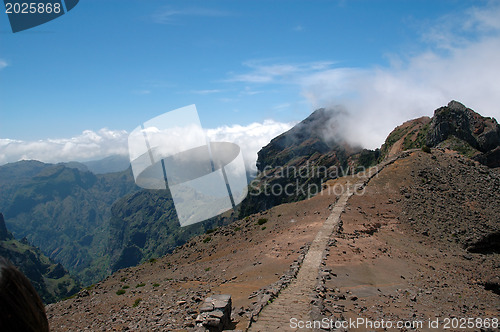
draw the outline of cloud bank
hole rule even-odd
[[[351,67],[342,67],[334,61],[324,61],[300,63],[271,63],[265,60],[260,61],[254,60],[243,63],[247,71],[242,73],[232,73],[227,82],[241,82],[252,86],[246,88],[263,90],[274,85],[295,85],[309,104],[312,111],[319,108],[340,108],[348,114],[342,121],[342,131],[332,135],[343,135],[349,143],[373,149],[380,147],[389,133],[397,126],[408,120],[426,115],[432,116],[434,110],[452,100],[457,100],[483,115],[500,119],[500,62],[498,58],[500,51],[500,4],[492,2],[488,6],[480,8],[473,7],[463,12],[441,17],[433,22],[423,22],[424,29],[419,31],[420,39],[415,41],[410,51],[388,56],[390,63],[385,66],[376,66],[363,68]]]
[[[478,9],[474,8],[467,11],[463,17],[443,17],[441,23],[423,34],[422,38],[428,45],[427,50],[393,62],[390,66],[365,69],[357,68],[336,68],[313,73],[300,78],[302,92],[313,108],[341,106],[349,112],[345,128],[347,140],[369,148],[377,148],[382,144],[390,131],[396,126],[410,119],[425,115],[432,116],[432,111],[452,100],[457,100],[485,116],[490,116],[500,119],[500,62],[497,57],[500,52],[500,5],[493,8]]]
[[[113,155],[124,155],[128,153],[127,144],[128,133],[124,130],[111,130],[104,128],[96,132],[88,130],[77,136],[69,138],[48,139],[35,141],[26,141],[7,139],[0,139],[0,164],[22,160],[37,160],[50,163],[73,161],[85,161],[98,159]]]
[[[124,130],[112,130],[105,128],[96,131],[87,130],[77,136],[69,138],[50,139],[35,141],[26,141],[7,139],[0,139],[0,165],[21,160],[38,160],[44,162],[53,163],[73,161],[85,161],[101,159],[111,155],[128,155],[128,132]],[[252,123],[246,126],[237,125],[220,127],[207,130],[207,135],[211,141],[221,141],[234,142],[240,146],[248,170],[255,170],[255,164],[257,157],[257,153],[261,148],[269,143],[272,138],[291,128],[294,124],[277,122],[272,120],[267,120],[262,123]]]
[[[273,120],[266,120],[262,123],[253,123],[247,126],[236,125],[219,127],[215,129],[210,129],[207,131],[207,135],[211,141],[218,142],[232,142],[237,144],[240,146],[246,166],[248,171],[255,173],[257,172],[256,165],[258,151],[270,142],[273,138],[290,129],[295,123],[287,123],[277,122]]]

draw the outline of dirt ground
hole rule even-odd
[[[146,263],[139,266],[121,270],[74,298],[47,306],[47,311],[52,331],[105,330],[183,330],[193,326],[197,314],[200,301],[212,294],[231,294],[233,306],[237,313],[234,320],[236,329],[244,329],[248,323],[248,315],[244,314],[246,309],[250,311],[255,299],[249,299],[250,294],[277,281],[298,257],[304,246],[312,241],[323,222],[330,215],[330,207],[337,197],[332,191],[331,195],[320,195],[305,201],[281,205],[219,229],[212,233],[194,238],[171,254],[157,260],[153,263]],[[125,287],[125,293],[120,296],[115,293]],[[258,224],[259,219],[268,219],[262,226]],[[342,188],[338,185],[336,192],[340,193]],[[139,303],[134,308],[134,303],[139,299]]]
[[[500,296],[484,286],[499,275],[500,260],[498,251],[471,253],[465,247],[487,233],[498,231],[500,195],[495,189],[500,173],[462,162],[456,155],[435,150],[432,155],[420,151],[389,166],[369,182],[363,194],[351,196],[342,217],[343,231],[335,234],[323,267],[330,270],[324,281],[320,296],[322,308],[321,317],[341,321],[360,318],[375,321],[423,322],[424,327],[393,330],[443,331],[446,318],[500,318]],[[327,217],[337,196],[331,189],[305,201],[278,206],[207,234],[194,238],[172,254],[136,267],[121,270],[74,298],[46,306],[52,331],[126,331],[182,331],[193,327],[201,300],[212,294],[232,294],[234,329],[245,329],[255,298],[248,298],[252,293],[277,281],[298,258],[306,244],[311,242]],[[445,169],[469,172],[475,182],[463,188],[466,196],[485,197],[468,204],[481,213],[481,217],[469,210],[462,212],[464,202],[449,195],[460,185],[449,179],[440,184],[442,191],[433,190],[437,185],[434,178],[422,180],[422,174],[437,174]],[[352,178],[342,178],[329,183],[339,193]],[[427,329],[429,321],[439,320],[439,329]],[[425,202],[434,203],[444,208],[434,211]],[[360,328],[348,330],[371,331],[385,329]],[[457,225],[461,230],[455,235],[451,234]],[[452,175],[457,181],[464,182],[458,175]],[[259,219],[268,219],[259,226]],[[467,331],[480,331],[479,327]],[[438,221],[440,225],[430,227]]]
[[[425,218],[425,211],[415,211],[419,208],[409,205],[401,188],[415,188],[419,185],[410,174],[430,165],[433,160],[431,155],[417,152],[410,157],[396,161],[371,181],[364,195],[354,196],[349,200],[343,219],[343,232],[335,236],[336,246],[331,248],[326,262],[326,268],[330,268],[333,274],[330,279],[325,281],[325,296],[323,314],[335,320],[351,320],[361,318],[374,322],[383,320],[396,322],[401,321],[414,326],[419,331],[431,331],[444,330],[447,319],[490,318],[499,318],[500,298],[498,294],[485,289],[485,282],[494,275],[498,276],[500,264],[498,252],[486,254],[470,253],[457,242],[448,240],[447,227],[436,228],[430,233],[421,231],[419,216]],[[438,151],[433,152],[440,160],[438,167],[456,167],[454,157]],[[481,204],[485,210],[500,206],[500,196],[496,192],[496,203]],[[492,224],[498,224],[498,210],[489,213]],[[429,329],[429,321],[439,320],[439,329]],[[385,329],[359,328],[349,330],[369,331]],[[448,212],[455,202],[448,200]],[[485,188],[484,183],[476,183],[477,188]],[[454,225],[453,218],[443,222]],[[425,199],[437,201],[437,197],[429,197]],[[476,220],[470,219],[470,228]],[[420,328],[417,322],[424,322]],[[449,330],[464,331],[458,328]],[[411,211],[414,217],[408,217]]]

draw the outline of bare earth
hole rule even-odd
[[[303,301],[305,316],[293,317],[293,312],[276,312],[288,321],[294,318],[309,322],[327,319],[333,322],[361,318],[374,322],[385,321],[423,322],[423,326],[407,331],[443,331],[446,318],[500,318],[500,295],[484,288],[489,280],[492,285],[500,273],[499,248],[470,253],[466,248],[482,239],[482,235],[499,231],[500,174],[447,152],[434,150],[432,155],[418,151],[389,165],[370,181],[364,191],[350,197],[340,218],[341,228],[333,231],[322,259],[316,286]],[[329,216],[343,189],[359,180],[355,177],[338,179],[329,183],[337,191],[327,190],[309,200],[279,206],[192,240],[172,254],[159,259],[155,262],[121,270],[74,298],[46,306],[52,331],[177,331],[193,329],[201,300],[212,294],[231,294],[233,302],[233,328],[246,330],[258,300],[250,294],[279,280],[315,238]],[[286,293],[286,289],[262,311],[262,316]],[[439,321],[439,329],[428,329],[428,320]],[[347,330],[371,331],[384,329],[358,327]],[[256,223],[261,217],[269,220],[263,226]],[[289,324],[278,328],[285,331],[292,329]],[[466,331],[481,331],[476,325]],[[124,295],[115,294],[126,286]],[[465,331],[457,327],[448,331]]]

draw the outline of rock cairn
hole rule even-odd
[[[205,299],[200,308],[200,313],[196,319],[197,327],[201,328],[200,330],[208,329],[209,332],[215,331],[219,332],[230,327],[231,319],[231,312],[232,304],[231,295],[213,295]]]

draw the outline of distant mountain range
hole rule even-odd
[[[144,260],[164,255],[185,242],[194,235],[202,233],[211,228],[234,220],[230,212],[202,223],[182,228],[180,227],[169,191],[141,190],[136,186],[130,169],[118,173],[95,174],[87,170],[86,166],[80,163],[47,164],[36,161],[22,161],[0,166],[0,210],[4,213],[7,226],[15,237],[40,248],[44,254],[65,267],[85,285],[90,284],[102,279],[110,273],[120,268],[136,265]]]
[[[35,161],[23,161],[0,166],[0,210],[5,216],[7,226],[17,239],[25,238],[52,259],[61,264],[86,284],[107,276],[107,248],[109,237],[109,220],[111,213],[111,206],[117,199],[137,190],[130,170],[121,172],[98,175],[62,164],[46,164]]]
[[[128,156],[114,155],[98,160],[83,162],[87,169],[95,174],[103,174],[110,173],[119,172],[127,170],[130,166],[130,161]]]

